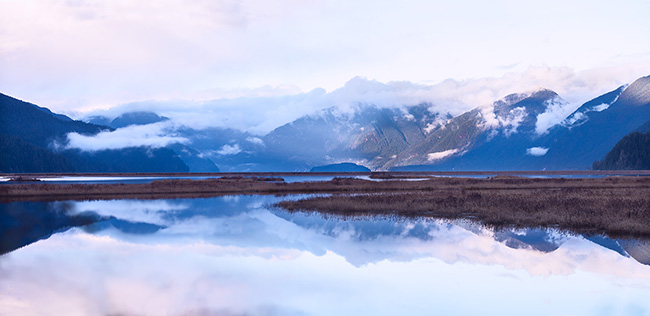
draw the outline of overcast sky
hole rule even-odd
[[[160,100],[207,100],[225,97],[292,95],[309,92],[316,88],[331,92],[357,76],[380,82],[407,81],[421,85],[453,85],[482,82],[489,86],[487,78],[494,78],[501,85],[523,81],[555,89],[569,78],[579,88],[602,92],[650,73],[650,0],[531,0],[385,1],[381,0],[283,1],[244,0],[0,0],[0,92],[65,113],[74,113],[100,107],[105,108],[137,101]]]

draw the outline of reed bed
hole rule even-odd
[[[242,195],[263,194],[286,195],[295,194],[326,193],[332,195],[278,203],[277,205],[290,211],[316,211],[324,213],[348,216],[389,215],[414,217],[471,218],[488,225],[499,226],[503,225],[556,227],[582,233],[589,232],[619,235],[650,236],[650,177],[566,178],[525,178],[513,176],[500,176],[489,178],[453,178],[437,177],[419,181],[394,180],[386,181],[373,181],[350,178],[335,178],[331,181],[287,183],[276,177],[245,177],[231,176],[216,179],[196,180],[162,180],[144,184],[59,184],[39,183],[0,185],[0,202],[29,201],[192,198],[235,194]]]

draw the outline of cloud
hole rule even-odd
[[[535,128],[536,133],[540,135],[546,133],[547,130],[556,125],[561,123],[572,113],[578,108],[580,107],[580,104],[572,104],[565,101],[560,98],[555,98],[546,102],[547,107],[546,111],[538,115]]]
[[[543,156],[547,153],[549,149],[548,148],[538,147],[531,147],[533,148],[528,148],[526,151],[527,154],[533,156]]]
[[[234,155],[241,152],[242,151],[238,144],[230,145],[227,144],[223,146],[218,150],[216,152],[217,154],[222,155]]]
[[[154,148],[164,147],[171,144],[178,143],[186,143],[190,140],[175,135],[173,131],[175,129],[174,125],[169,122],[161,122],[159,123],[144,125],[135,125],[122,128],[111,131],[104,131],[92,136],[83,135],[74,132],[67,134],[67,143],[62,147],[66,149],[80,149],[84,151],[90,151],[109,150],[144,146]]]
[[[177,200],[162,205],[156,201],[144,201],[131,204],[141,211],[136,220],[146,220],[150,212],[169,214],[152,220],[167,219],[168,227],[150,235],[134,235],[110,229],[90,234],[79,228],[74,228],[15,251],[3,260],[0,288],[0,313],[12,315],[66,314],[93,315],[134,314],[166,314],[179,315],[209,313],[265,315],[343,314],[360,306],[369,314],[399,314],[405,303],[413,310],[428,312],[435,308],[478,315],[487,309],[498,310],[503,303],[515,309],[549,310],[548,302],[564,302],[567,294],[595,290],[599,293],[609,293],[614,289],[626,289],[626,295],[612,299],[614,307],[636,302],[647,309],[648,267],[580,237],[566,236],[561,247],[551,253],[542,253],[528,249],[513,249],[494,239],[490,231],[467,221],[448,221],[383,218],[348,218],[326,217],[309,213],[290,213],[245,206],[250,203],[272,204],[278,198],[266,197],[241,197],[247,204],[237,204],[222,198]],[[603,306],[602,295],[583,295],[559,305],[553,304],[553,311],[579,313],[587,306]],[[73,202],[73,208],[82,211],[106,207],[106,214],[125,220],[125,203],[119,202],[112,206],[90,202]],[[486,300],[480,304],[463,304],[468,296]],[[432,282],[439,284],[478,284],[478,286],[431,286]],[[451,299],[433,302],[427,298],[444,296]],[[541,295],[530,295],[530,288],[538,289]],[[483,299],[488,288],[492,295]]]
[[[137,200],[115,200],[111,201],[90,201],[76,202],[72,212],[78,214],[82,214],[86,212],[93,212],[99,215],[107,217],[113,216],[122,220],[160,225],[168,225],[171,223],[165,218],[174,212],[188,209],[187,205],[180,203],[173,204],[166,200],[143,201]]]
[[[603,111],[607,109],[608,109],[611,104],[603,103],[602,104],[594,106],[592,109],[592,111],[599,112]]]
[[[310,1],[284,0],[272,3],[260,0],[171,0],[147,1],[110,0],[32,0],[28,1],[0,1],[0,21],[12,30],[0,33],[0,86],[4,92],[60,111],[111,106],[140,100],[207,99],[266,95],[260,87],[292,87],[304,92],[322,87],[330,91],[356,75],[387,82],[395,80],[428,83],[456,77],[460,86],[482,77],[500,78],[508,71],[522,72],[532,65],[567,65],[582,70],[606,66],[613,70],[608,74],[602,71],[589,74],[604,83],[612,78],[626,82],[647,74],[650,41],[644,41],[649,24],[645,8],[636,1],[626,1],[614,6],[604,1],[589,3],[589,14],[574,14],[584,9],[585,2],[567,3],[556,0],[544,6],[526,2],[487,3],[480,1],[457,3],[418,1],[398,4],[392,1]],[[547,23],[547,16],[553,16],[556,23]],[[538,79],[550,79],[542,71]],[[598,45],[605,37],[608,45]]]
[[[262,139],[257,137],[248,137],[246,140],[251,143],[259,145],[263,145],[264,143]]]
[[[459,80],[449,79],[433,85],[427,85],[404,81],[382,82],[361,77],[354,77],[339,88],[329,92],[321,88],[306,92],[297,93],[295,88],[282,86],[248,90],[224,91],[223,97],[210,100],[182,99],[163,101],[156,100],[126,103],[109,109],[86,112],[85,116],[98,115],[115,117],[125,112],[136,111],[151,111],[172,118],[176,123],[194,128],[225,127],[246,131],[258,135],[263,135],[276,128],[303,116],[313,114],[320,110],[333,107],[340,113],[353,113],[360,103],[396,108],[429,102],[432,111],[455,116],[477,107],[490,107],[494,101],[513,93],[524,93],[546,88],[557,92],[565,101],[550,104],[549,110],[538,118],[538,132],[541,133],[567,115],[576,106],[592,98],[614,89],[623,84],[615,75],[602,77],[600,72],[576,72],[572,68],[532,67],[522,72],[511,72],[500,77]],[[499,124],[496,117],[491,117],[490,109],[484,108],[484,118],[490,123]],[[220,96],[218,91],[208,96]]]
[[[458,149],[452,149],[443,151],[439,152],[429,153],[427,155],[427,161],[432,161],[439,160],[452,155],[458,152],[460,150]]]

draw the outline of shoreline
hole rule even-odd
[[[150,183],[134,184],[53,184],[40,182],[0,186],[0,203],[40,201],[142,199],[203,198],[227,195],[270,195],[325,194],[329,195],[295,200],[282,201],[274,205],[290,212],[316,212],[324,214],[347,216],[387,215],[409,217],[425,217],[449,219],[468,218],[489,226],[550,227],[581,233],[650,237],[650,177],[560,178],[530,178],[505,175],[486,178],[436,177],[418,181],[408,181],[408,178],[378,181],[350,178],[335,178],[329,181],[307,182],[285,182],[276,177],[230,177],[200,180],[180,179],[156,180]]]
[[[9,178],[15,177],[34,178],[81,177],[229,177],[234,176],[253,177],[256,176],[261,177],[304,176],[376,176],[380,177],[389,176],[400,178],[418,176],[446,176],[451,177],[474,176],[536,176],[534,175],[545,176],[579,175],[586,176],[650,176],[650,170],[564,170],[534,171],[526,170],[524,171],[383,171],[361,172],[201,172],[185,173],[171,172],[149,173],[126,173],[122,172],[110,173],[103,172],[93,173],[0,173],[0,177]]]
[[[440,177],[433,177],[418,181],[409,181],[409,177],[401,178],[393,176],[385,181],[376,181],[352,178],[335,178],[329,181],[297,182],[285,182],[279,177],[251,177],[235,176],[197,180],[187,179],[171,179],[155,180],[149,183],[128,183],[88,184],[74,183],[56,184],[37,181],[0,186],[0,201],[46,201],[104,199],[130,199],[142,196],[153,196],[157,198],[173,197],[177,195],[195,195],[210,196],[227,195],[274,194],[279,195],[321,193],[344,194],[452,191],[483,190],[570,190],[593,188],[604,190],[613,189],[648,190],[648,197],[650,201],[650,177],[561,178],[530,178],[504,175],[486,178]]]

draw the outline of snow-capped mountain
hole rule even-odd
[[[650,120],[650,77],[646,77],[586,102],[564,119],[553,122],[552,118],[570,106],[552,91],[543,90],[530,94],[508,96],[489,107],[478,108],[454,118],[421,143],[410,148],[396,157],[393,166],[389,165],[383,167],[406,170],[563,170],[589,169],[594,161],[601,159],[625,135],[640,128]]]
[[[343,108],[335,106],[302,117],[274,129],[264,136],[224,127],[196,128],[176,123],[173,116],[164,117],[152,112],[123,113],[112,119],[101,117],[88,118],[94,122],[113,126],[84,125],[32,105],[24,107],[25,111],[53,119],[53,125],[76,124],[90,130],[76,128],[49,131],[37,122],[22,124],[29,116],[10,116],[11,111],[2,111],[6,123],[3,128],[5,146],[20,148],[30,152],[51,151],[55,139],[64,144],[72,135],[80,142],[66,146],[68,152],[76,151],[75,157],[98,156],[94,152],[139,147],[143,156],[159,150],[184,161],[191,171],[217,171],[217,164],[222,171],[309,171],[312,167],[341,163],[355,163],[376,170],[583,170],[591,168],[593,162],[602,159],[624,136],[634,131],[650,130],[650,75],[599,96],[579,106],[571,104],[556,93],[547,89],[509,95],[488,105],[479,106],[455,116],[443,111],[444,107],[429,103],[399,106],[389,103],[382,105],[363,103]],[[20,135],[27,142],[40,148],[32,148],[27,144],[16,145],[12,135],[32,125],[42,127]],[[50,160],[66,164],[65,170],[71,169],[69,158],[62,159],[57,152]],[[21,170],[6,165],[6,170]],[[118,142],[131,142],[136,145],[122,144]]]
[[[355,162],[377,169],[400,153],[412,146],[421,142],[430,134],[440,127],[443,122],[451,116],[431,111],[429,103],[401,108],[381,108],[371,105],[361,105],[355,109],[353,113],[340,113],[334,108],[327,109],[313,115],[304,117],[275,129],[263,138],[265,149],[261,155],[267,158],[281,159],[297,168],[308,167],[340,162]]]
[[[220,137],[226,130],[219,129],[183,132],[192,142],[188,145],[207,155],[224,170],[243,171],[306,171],[315,166],[345,162],[352,162],[377,170],[536,170],[589,169],[594,161],[599,160],[625,135],[637,129],[650,120],[650,77],[645,77],[586,102],[580,106],[570,104],[555,92],[546,89],[509,95],[488,105],[478,107],[454,117],[446,113],[439,113],[434,110],[440,108],[428,103],[399,107],[381,107],[370,104],[360,104],[347,111],[333,107],[300,118],[273,130],[267,135],[256,137],[243,133]],[[200,139],[214,141],[200,143]]]

